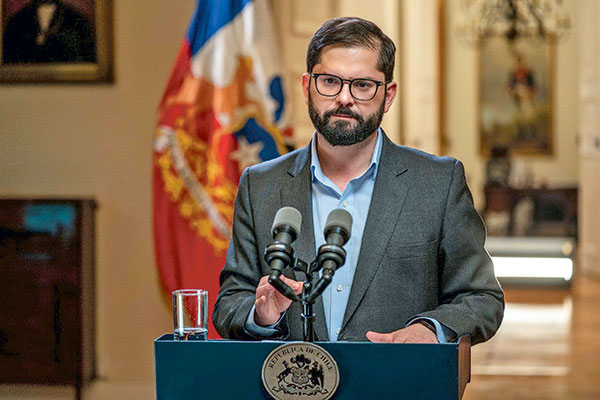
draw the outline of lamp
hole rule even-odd
[[[561,0],[463,0],[461,19],[458,24],[456,32],[459,37],[469,44],[477,44],[489,36],[501,35],[511,42],[522,36],[544,38],[551,35],[559,40],[570,27],[570,19],[564,8]]]

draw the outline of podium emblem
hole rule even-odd
[[[326,400],[331,398],[338,388],[340,378],[338,366],[333,357],[323,348],[313,343],[305,342],[292,342],[277,347],[266,357],[262,369],[262,376],[263,386],[274,399],[283,400],[303,398],[314,400]]]

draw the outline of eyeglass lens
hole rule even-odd
[[[351,81],[350,88],[350,92],[353,97],[358,100],[370,100],[375,96],[378,86],[374,81],[363,79],[355,79]],[[335,96],[341,92],[343,85],[342,79],[333,75],[318,75],[316,78],[316,86],[317,90],[321,95],[328,96]]]

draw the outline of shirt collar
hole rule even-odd
[[[316,147],[317,134],[316,131],[313,135],[311,142],[311,172],[312,182],[316,179],[321,182],[325,182],[326,178],[321,168]],[[377,173],[382,150],[383,136],[381,128],[378,128],[377,133],[377,137],[372,156],[370,165],[362,176],[363,176],[372,170],[371,180],[375,180]]]

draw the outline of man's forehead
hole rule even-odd
[[[358,51],[367,53],[371,53],[373,56],[378,57],[380,50],[379,48],[374,48],[366,44],[363,46],[352,46],[332,44],[324,47],[320,50],[318,62],[320,61],[324,54],[329,54],[335,52],[349,53]]]
[[[366,46],[354,46],[352,47],[331,45],[323,48],[313,69],[313,72],[336,74],[348,79],[359,77],[378,79],[379,75],[383,75],[383,72],[377,69],[379,51]]]

